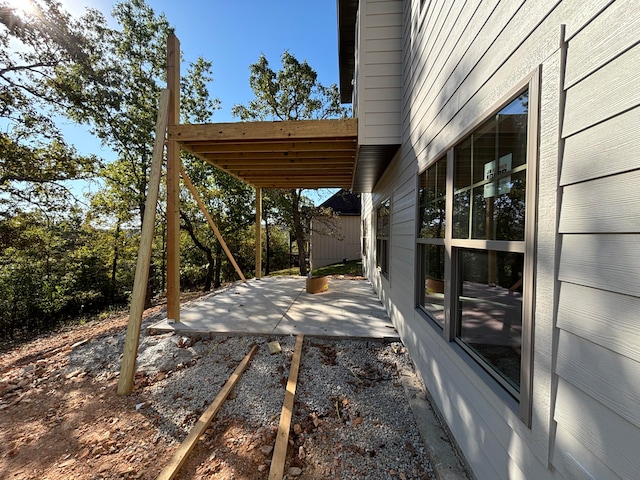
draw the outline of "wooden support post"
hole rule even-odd
[[[201,416],[198,421],[175,453],[169,464],[165,467],[157,478],[159,480],[171,480],[174,478],[201,436],[205,431],[223,404],[247,366],[258,347],[255,344],[235,370],[213,402]]]
[[[185,184],[190,191],[209,224],[213,230],[216,237],[220,243],[229,260],[242,281],[246,283],[246,279],[234,258],[215,223],[206,208],[189,177],[184,170],[182,166],[180,166],[180,173]]]
[[[262,213],[262,189],[256,186],[256,220],[255,249],[255,278],[261,278],[262,276],[261,264],[262,258],[262,252],[261,243],[262,237],[261,233]]]
[[[300,363],[304,336],[297,334],[293,357],[282,410],[280,420],[269,476],[269,480],[280,480],[283,478],[290,427],[294,404],[295,394]]]
[[[143,222],[139,247],[126,336],[117,393],[121,395],[128,395],[133,389],[137,353],[149,273],[159,187],[162,169],[164,142],[167,127],[170,91],[166,89],[161,92],[158,117],[156,127],[154,147]]]
[[[167,239],[166,243],[167,249],[167,320],[180,322],[180,247],[179,192],[180,148],[177,142],[169,141],[167,145],[167,170],[166,174],[167,196],[166,216],[167,226]],[[169,114],[169,125],[178,125],[180,121],[180,42],[174,34],[169,34],[167,41],[167,82],[171,95]]]

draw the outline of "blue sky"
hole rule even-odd
[[[156,13],[164,13],[181,41],[182,61],[182,72],[186,71],[187,63],[201,56],[212,62],[213,78],[210,88],[212,96],[220,99],[222,108],[214,114],[213,121],[218,122],[238,121],[231,114],[231,109],[235,104],[246,103],[254,97],[249,87],[249,65],[257,61],[261,53],[265,54],[274,70],[280,69],[279,58],[286,49],[300,60],[306,60],[317,72],[321,83],[326,85],[338,83],[337,17],[335,0],[234,0],[146,0]],[[95,153],[109,159],[110,152],[101,149],[98,142],[90,138],[84,129],[77,129],[69,126],[67,130],[74,136],[72,141],[81,153]],[[115,1],[107,0],[61,0],[67,9],[75,16],[81,15],[86,7],[93,7],[103,12],[108,19]],[[310,195],[317,202],[332,194],[325,190],[320,196]]]

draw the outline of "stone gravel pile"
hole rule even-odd
[[[435,478],[424,446],[398,374],[399,369],[412,369],[411,360],[402,344],[350,339],[324,339],[305,337],[298,380],[286,472],[287,478],[397,479],[422,479]],[[136,394],[140,400],[136,406],[157,423],[157,437],[177,444],[183,440],[203,412],[211,403],[236,367],[253,345],[258,344],[258,350],[213,423],[232,421],[243,426],[244,433],[234,438],[234,446],[246,445],[260,436],[261,441],[249,447],[257,455],[256,478],[267,477],[271,451],[269,445],[276,436],[296,337],[220,336],[193,338],[171,334],[151,335],[142,334],[139,349],[136,380]],[[124,331],[78,347],[70,355],[67,372],[82,371],[99,380],[109,380],[118,377],[124,337]],[[278,341],[282,352],[270,355],[267,342]],[[226,450],[211,455],[222,462]],[[150,317],[145,320],[143,328],[158,320]]]

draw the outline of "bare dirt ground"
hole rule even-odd
[[[34,479],[113,479],[120,478],[155,479],[178,447],[178,442],[159,434],[159,417],[153,409],[141,407],[149,401],[151,388],[158,382],[166,381],[167,373],[161,372],[152,376],[141,373],[136,376],[134,392],[129,396],[116,396],[117,373],[95,376],[85,370],[74,370],[70,360],[76,350],[126,330],[127,316],[123,313],[104,320],[90,322],[29,343],[0,356],[0,478],[21,480]],[[345,441],[345,425],[354,429],[364,420],[359,412],[351,411],[348,400],[343,399],[335,406],[336,414],[320,418],[311,413],[293,425],[285,479],[294,475],[302,479],[325,478],[362,478],[421,479],[434,478],[429,464],[410,442],[400,441],[400,449],[413,470],[390,469],[363,476],[357,464],[350,463],[350,473],[344,470],[347,464],[338,459],[348,457],[366,463],[367,472],[375,471],[384,445],[380,443],[369,449]],[[255,480],[267,478],[269,461],[277,430],[277,417],[271,425],[253,426],[234,418],[219,418],[211,424],[177,477],[181,479],[203,478]],[[157,306],[145,312],[145,317],[161,315],[163,307]],[[193,412],[192,418],[185,418],[185,423],[195,421],[201,412]],[[331,355],[322,349],[325,360]],[[113,363],[119,365],[119,358],[113,358]]]
[[[0,357],[0,478],[9,479],[46,478],[50,479],[93,478],[99,476],[106,478],[152,478],[158,474],[167,454],[175,447],[161,444],[150,444],[148,440],[154,433],[153,419],[136,410],[135,406],[139,401],[139,388],[129,397],[116,396],[117,378],[100,383],[95,382],[83,375],[61,374],[68,364],[70,352],[81,342],[91,341],[126,328],[127,316],[121,315],[99,322],[94,322],[48,337],[35,340]],[[148,315],[162,308],[156,307],[144,313]]]

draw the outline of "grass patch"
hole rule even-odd
[[[362,260],[354,260],[343,263],[338,263],[318,268],[312,271],[313,276],[332,275],[362,275]]]
[[[354,260],[344,263],[342,262],[314,269],[312,271],[312,276],[335,275],[362,275],[362,260]],[[269,276],[300,275],[299,267],[294,267],[292,268],[270,272]]]
[[[268,276],[276,276],[295,275],[299,275],[300,271],[298,267],[292,267],[292,268],[275,271],[271,271]]]

